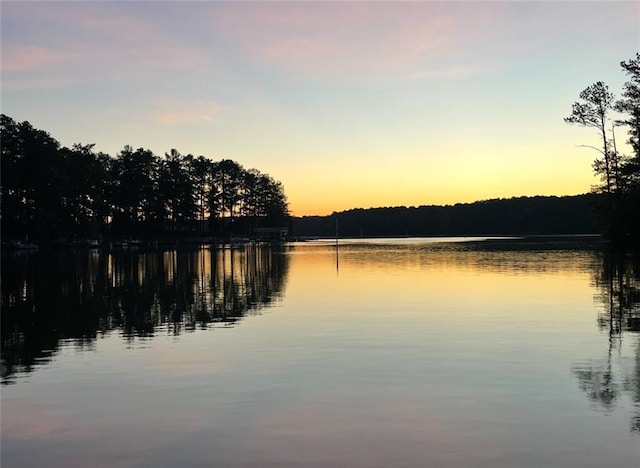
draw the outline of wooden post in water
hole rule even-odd
[[[339,270],[339,247],[338,226],[338,216],[336,213],[336,228],[335,241],[336,261],[336,271],[338,274]]]

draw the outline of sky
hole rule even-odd
[[[184,154],[204,155],[215,160],[227,158],[269,174],[283,183],[293,215],[322,215],[353,208],[444,204],[527,195],[570,195],[588,192],[597,181],[590,166],[597,153],[580,145],[598,145],[596,131],[564,123],[581,90],[597,81],[605,81],[618,96],[626,77],[618,64],[640,51],[640,2],[580,1],[309,2],[123,1],[1,1],[1,31],[1,111],[18,121],[28,120],[34,127],[45,130],[64,145],[95,143],[95,149],[115,156],[125,145],[147,148],[160,156],[174,148]],[[620,127],[617,132],[619,147],[625,132]]]

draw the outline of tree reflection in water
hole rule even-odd
[[[241,249],[207,248],[158,252],[123,251],[108,253],[92,252],[39,252],[34,254],[2,255],[2,383],[11,383],[17,372],[31,372],[35,366],[48,362],[59,351],[62,340],[72,340],[75,347],[88,348],[94,346],[96,338],[113,330],[119,330],[127,341],[160,333],[176,334],[218,326],[231,326],[248,314],[255,313],[273,301],[281,299],[287,275],[288,259],[281,247],[261,246],[248,246]]]
[[[594,282],[599,291],[596,300],[603,306],[597,320],[599,328],[607,333],[608,343],[606,358],[578,363],[571,369],[579,381],[580,387],[591,401],[597,404],[606,412],[611,412],[623,394],[628,394],[635,406],[631,421],[631,431],[640,433],[640,341],[637,335],[640,330],[640,259],[638,255],[616,252],[605,252],[601,257],[599,268],[594,271]],[[621,354],[624,335],[634,335],[636,347],[632,364],[623,360],[616,360]]]

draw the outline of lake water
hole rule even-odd
[[[2,255],[2,467],[510,467],[631,467],[640,465],[640,261],[631,255],[607,253],[588,239],[543,241],[503,239],[403,239],[342,242],[337,252],[331,241],[304,242],[279,247],[211,248],[158,252],[43,252]]]

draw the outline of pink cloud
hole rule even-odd
[[[75,84],[77,81],[70,78],[55,78],[41,77],[22,79],[7,79],[3,77],[1,82],[0,87],[6,90],[46,89],[52,89],[59,88]]]
[[[223,37],[237,42],[248,57],[291,71],[314,74],[341,75],[356,73],[370,73],[400,75],[415,75],[420,72],[437,71],[442,74],[452,67],[442,65],[456,56],[464,55],[466,45],[489,30],[494,20],[494,7],[490,4],[481,6],[438,3],[388,3],[319,3],[230,5],[222,9],[213,19],[214,30]]]
[[[53,64],[56,64],[69,59],[73,57],[73,53],[69,51],[60,50],[48,47],[35,46],[29,45],[9,45],[4,48],[2,60],[2,70],[5,72],[17,72],[44,68]]]
[[[7,22],[13,21],[17,25],[28,24],[34,33],[3,42],[2,70],[6,72],[19,72],[61,70],[76,67],[82,69],[89,67],[116,67],[120,65],[178,69],[199,67],[209,61],[208,57],[197,47],[186,45],[167,31],[147,18],[129,14],[116,3],[56,3],[49,5],[24,3],[7,8]]]
[[[171,126],[180,125],[184,125],[203,124],[216,122],[222,107],[218,103],[210,101],[184,101],[173,99],[167,99],[154,104],[155,109],[151,112],[150,117],[154,123]]]
[[[195,51],[178,47],[147,47],[143,44],[133,44],[125,46],[76,44],[64,50],[35,46],[8,45],[3,48],[2,73],[2,85],[5,90],[32,89],[54,89],[76,84],[87,80],[122,79],[127,76],[143,77],[142,71],[147,70],[152,73],[164,70],[192,70],[202,64],[204,60],[201,54]]]

